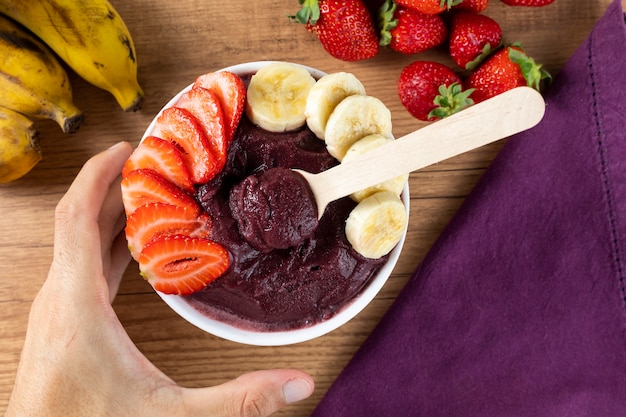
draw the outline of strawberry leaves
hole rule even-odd
[[[436,107],[428,113],[428,119],[440,119],[451,115],[475,103],[473,101],[469,96],[473,93],[474,89],[463,90],[461,83],[454,83],[449,86],[441,85],[438,90],[439,94],[434,98],[433,102]]]
[[[320,10],[319,5],[317,0],[299,0],[299,4],[302,5],[301,9],[294,15],[289,18],[303,24],[308,24],[315,25],[320,17]]]
[[[510,61],[520,66],[519,67],[521,72],[529,87],[533,88],[538,91],[540,91],[542,87],[542,83],[550,84],[552,82],[552,78],[551,74],[535,62],[535,60],[527,55],[522,50],[514,48],[509,48],[508,54]]]

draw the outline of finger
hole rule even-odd
[[[111,261],[109,273],[105,274],[109,290],[109,301],[112,303],[117,293],[124,273],[129,264],[131,257],[127,244],[126,238],[124,233],[120,232],[114,240],[110,252]]]
[[[111,185],[102,205],[99,221],[100,229],[100,237],[102,249],[102,256],[109,252],[113,240],[121,231],[125,224],[126,217],[124,213],[124,207],[122,201],[121,184],[121,177],[117,177]]]
[[[101,208],[112,184],[118,176],[126,159],[130,156],[131,146],[123,142],[91,158],[83,167],[70,187],[57,206],[55,213],[54,268],[60,268],[62,273],[57,276],[73,276],[91,273],[103,273],[92,269],[102,264],[101,260],[94,262],[96,257],[101,254],[101,244],[99,236],[99,219]]]
[[[125,142],[120,142],[107,150],[98,154],[87,161],[73,182],[68,191],[63,198],[69,200],[84,216],[94,220],[98,219],[104,201],[107,196],[112,184],[119,176],[125,162],[130,155],[132,149],[129,143]]]
[[[234,380],[215,387],[184,390],[184,402],[187,406],[188,416],[210,416],[217,415],[227,417],[240,417],[250,416],[261,417],[268,416],[288,404],[308,398],[312,394],[314,387],[314,382],[309,375],[301,371],[283,369],[252,372],[244,375]]]
[[[85,249],[90,250],[95,242],[92,238],[97,231],[98,221],[103,203],[107,196],[112,184],[121,171],[124,163],[130,154],[131,148],[128,143],[121,142],[87,161],[64,196],[57,206],[56,215],[56,235],[61,239],[60,244],[60,249],[67,249],[62,245],[76,243],[87,244]],[[85,236],[85,242],[74,242],[73,236]],[[94,252],[88,252],[91,257]],[[98,238],[97,243],[101,243]]]

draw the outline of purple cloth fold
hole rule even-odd
[[[555,79],[555,83],[546,93],[547,115],[537,127],[510,139],[420,265],[383,319],[336,380],[313,413],[313,417],[403,417],[458,417],[626,416],[626,96],[626,27],[620,0],[615,0]]]

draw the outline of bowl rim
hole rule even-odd
[[[259,331],[243,329],[206,316],[191,306],[182,296],[167,294],[154,290],[165,303],[181,317],[198,328],[208,333],[230,341],[257,346],[281,346],[299,343],[314,339],[329,333],[345,324],[359,314],[377,295],[389,278],[396,265],[405,242],[408,226],[408,221],[401,238],[389,255],[388,261],[370,278],[365,287],[336,313],[328,319],[309,326],[296,329],[280,331]],[[229,71],[237,74],[252,73],[269,64],[288,61],[253,61],[232,65],[216,71]],[[192,88],[193,82],[184,88],[165,104],[152,120],[141,139],[143,141],[153,131],[157,118],[162,111],[174,105],[181,95]],[[410,208],[410,195],[407,181],[401,194],[401,200],[405,206],[408,220]],[[287,62],[306,69],[317,79],[327,74],[323,71],[304,65]]]

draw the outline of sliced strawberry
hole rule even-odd
[[[184,93],[175,104],[175,107],[185,109],[198,119],[211,146],[212,153],[216,156],[218,169],[221,171],[225,165],[228,146],[226,135],[226,123],[224,114],[218,98],[214,93],[207,89],[200,87],[196,87]]]
[[[230,143],[236,131],[245,107],[246,95],[246,88],[242,79],[237,75],[228,71],[221,71],[204,74],[198,77],[195,81],[193,87],[200,87],[205,88],[213,92],[218,98],[224,112],[226,120],[226,133],[227,143]]]
[[[200,209],[194,198],[183,190],[167,180],[155,171],[148,169],[139,169],[130,172],[123,178],[121,184],[123,204],[124,204],[126,215],[130,215],[141,206],[151,203],[165,203],[189,208],[190,211],[195,211],[196,215],[199,214]]]
[[[173,142],[180,150],[185,164],[189,170],[194,183],[199,184],[205,183],[215,176],[220,170],[217,164],[217,160],[211,150],[211,146],[205,132],[198,119],[185,109],[174,107],[165,109],[158,117],[151,135]]]
[[[145,246],[139,257],[139,265],[142,276],[152,285],[155,290],[168,294],[187,295],[200,290],[224,273],[230,265],[230,256],[224,247],[207,239],[190,237],[182,235],[173,235],[154,239]]]
[[[153,239],[168,235],[183,234],[192,237],[207,237],[211,227],[211,218],[205,214],[198,215],[197,211],[184,206],[178,206],[162,203],[150,203],[137,208],[127,219],[125,232],[131,254],[135,260],[139,260],[139,255],[146,244]]]
[[[194,186],[188,169],[185,164],[180,151],[172,142],[153,136],[147,136],[133,152],[125,164],[121,175],[124,177],[130,172],[139,169],[150,169],[158,173],[171,182],[188,192],[194,192]]]

